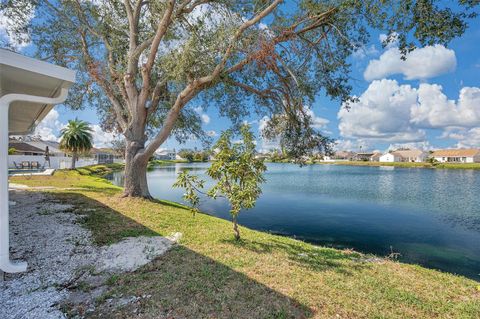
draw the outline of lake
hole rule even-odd
[[[352,248],[358,251],[385,256],[392,250],[401,254],[400,260],[463,275],[480,281],[480,171],[435,169],[325,165],[311,165],[302,167],[292,164],[273,164],[267,164],[268,170],[265,175],[267,182],[262,186],[263,192],[255,208],[240,213],[239,223],[250,228],[293,237],[317,244],[339,248]],[[210,163],[179,163],[159,167],[147,173],[151,193],[155,197],[182,203],[183,190],[171,188],[179,172],[188,170],[208,181],[205,172]],[[202,211],[226,219],[230,219],[227,201],[203,199],[200,207]],[[123,185],[123,173],[119,172],[109,177],[116,184]]]

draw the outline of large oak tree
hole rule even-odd
[[[445,44],[465,31],[469,18],[474,17],[479,0],[436,1],[431,0],[219,0],[8,0],[2,2],[1,10],[9,23],[8,30],[11,36],[27,32],[35,45],[38,57],[78,70],[78,82],[68,101],[69,105],[77,108],[87,104],[96,107],[106,129],[115,130],[124,135],[126,142],[125,196],[150,197],[146,179],[147,161],[171,134],[181,141],[192,137],[202,137],[201,123],[190,105],[192,100],[205,101],[204,105],[216,106],[221,114],[238,124],[241,118],[253,112],[270,117],[265,136],[279,138],[285,151],[295,157],[300,157],[315,148],[326,146],[329,140],[311,128],[311,119],[304,106],[311,104],[319,92],[344,102],[350,99],[348,56],[367,42],[370,30],[380,30],[389,34],[389,40],[395,38],[406,57],[414,45]]]

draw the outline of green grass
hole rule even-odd
[[[194,215],[182,206],[171,202],[120,198],[121,189],[99,178],[73,171],[59,171],[52,177],[12,178],[12,182],[36,186],[74,187],[74,189],[58,189],[50,191],[56,200],[74,204],[85,217],[82,222],[91,231],[96,244],[110,244],[129,236],[169,235],[174,232],[182,232],[181,244],[165,255],[135,272],[116,276],[108,281],[109,289],[105,296],[152,296],[115,310],[109,308],[105,298],[100,298],[93,317],[121,318],[134,316],[133,311],[145,318],[440,318],[480,318],[480,290],[478,282],[454,275],[391,261],[370,262],[360,253],[320,247],[289,238],[260,232],[241,227],[242,241],[233,241],[231,222],[203,214]]]
[[[110,164],[104,164],[94,165],[75,169],[82,175],[88,175],[103,176],[114,171],[116,171],[124,169],[124,164],[117,163],[114,163]]]

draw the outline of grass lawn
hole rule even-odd
[[[293,239],[241,228],[242,241],[234,242],[231,222],[203,214],[193,215],[181,205],[164,201],[153,202],[137,199],[120,199],[121,189],[100,178],[91,176],[89,172],[105,171],[109,169],[97,167],[78,171],[57,171],[53,176],[13,177],[10,182],[35,186],[51,186],[66,188],[49,191],[58,199],[90,210],[81,212],[87,216],[82,223],[92,231],[96,243],[104,245],[118,241],[125,237],[143,235],[169,235],[175,231],[184,234],[179,246],[135,272],[112,277],[109,281],[109,291],[99,300],[95,316],[116,318],[131,317],[135,307],[137,315],[143,318],[480,318],[480,283],[458,276],[416,266],[374,258],[350,251],[343,251],[315,246]],[[115,310],[108,309],[106,300],[112,295],[137,296],[152,295],[137,302]]]

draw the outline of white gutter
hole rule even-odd
[[[27,269],[27,262],[11,262],[9,254],[9,204],[8,181],[8,141],[9,131],[8,127],[9,119],[9,107],[12,102],[31,102],[41,104],[50,104],[50,105],[62,103],[66,100],[68,92],[68,88],[61,88],[59,95],[53,98],[23,94],[6,94],[0,98],[0,270],[10,273],[23,272]]]

